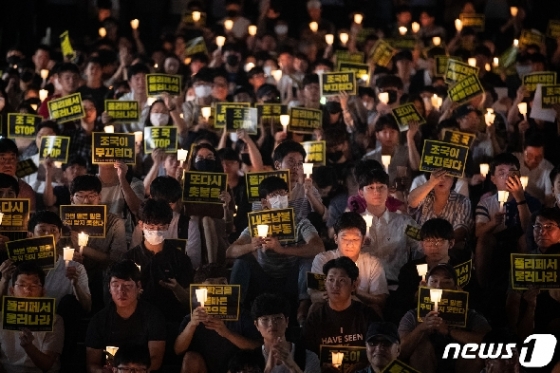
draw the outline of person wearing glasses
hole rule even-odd
[[[133,340],[129,343],[121,346],[114,355],[112,373],[147,373],[151,371],[150,369],[151,363],[150,352],[147,346],[134,344]]]
[[[302,343],[292,343],[286,339],[286,332],[289,323],[290,307],[288,300],[281,296],[276,294],[265,293],[258,296],[253,303],[251,310],[254,323],[264,340],[261,350],[265,360],[265,364],[264,373],[317,373],[321,372],[320,363],[317,354],[313,352]]]
[[[0,371],[8,373],[22,372],[37,373],[47,372],[51,373],[58,372],[60,368],[59,357],[63,350],[64,336],[63,320],[60,316],[55,315],[52,331],[32,332],[25,328],[19,331],[5,330],[0,324]],[[23,298],[44,297],[45,274],[43,270],[32,262],[23,262],[16,267],[12,276],[12,285],[9,289],[9,295]]]
[[[139,299],[142,290],[140,270],[132,260],[123,260],[113,265],[109,274],[110,281],[109,285],[112,301],[109,305],[93,316],[88,326],[85,339],[86,353],[86,367],[88,373],[106,373],[108,369],[113,368],[118,361],[113,361],[113,366],[108,362],[104,361],[104,351],[108,345],[119,347],[131,342],[148,347],[151,362],[150,369],[156,372],[162,365],[166,342],[166,333],[165,318],[155,306]]]

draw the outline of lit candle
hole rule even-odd
[[[201,12],[199,11],[193,11],[192,14],[192,18],[194,22],[198,22],[200,20],[201,16]]]
[[[493,123],[495,118],[495,114],[489,112],[484,115],[486,124],[487,126],[491,126]]]
[[[158,63],[155,63],[154,66],[155,69],[158,69],[159,66]]]
[[[154,105],[152,104],[156,101],[156,97],[148,97],[146,102],[148,106]]]
[[[3,220],[4,213],[0,212],[0,226],[2,224],[2,220]]]
[[[473,67],[476,67],[476,58],[468,58],[468,64]]]
[[[326,34],[325,36],[325,40],[328,45],[332,45],[334,42],[334,35],[332,34]]]
[[[420,276],[422,277],[422,281],[426,281],[425,276],[427,274],[428,270],[428,264],[418,264],[417,266],[416,264],[417,271],[419,275]]]
[[[204,304],[207,300],[207,289],[205,288],[201,288],[195,290],[197,301],[200,303],[201,307],[204,307]]]
[[[518,47],[518,43],[519,43],[518,39],[514,39],[513,44],[514,47]]]
[[[112,346],[106,346],[106,352],[110,354],[113,358],[117,352],[119,348],[120,347]]]
[[[431,97],[431,102],[433,107],[437,110],[441,107],[443,99],[435,94]]]
[[[342,364],[343,359],[344,357],[344,353],[342,352],[337,352],[331,351],[332,356],[331,358],[332,366],[338,369]]]
[[[479,169],[480,167],[480,173],[485,179],[489,171],[489,164],[485,163],[481,164],[480,163]]]
[[[182,162],[186,161],[188,154],[188,150],[182,149],[178,149],[177,154],[177,160],[181,162]]]
[[[136,131],[135,133],[134,131],[135,141],[137,143],[141,143],[143,139],[143,132],[141,131]]]
[[[349,39],[349,37],[348,33],[342,32],[344,33],[340,33],[339,36],[341,43],[345,46]]]
[[[139,20],[137,19],[133,19],[133,21],[132,19],[130,23],[133,30],[134,29],[136,30],[139,26]]]
[[[520,181],[524,189],[526,188],[528,184],[529,178],[528,176],[521,176],[520,179]]]
[[[278,69],[271,71],[271,74],[277,83],[279,82],[282,77],[282,70]]]
[[[204,117],[207,122],[211,114],[211,107],[207,106],[208,107],[202,107],[201,109],[201,113],[203,117]]]
[[[456,19],[455,22],[455,27],[458,33],[459,32],[462,30],[463,25],[461,20],[460,19]]]
[[[89,235],[83,232],[82,232],[78,234],[78,245],[80,248],[80,254],[83,250],[83,246],[84,247],[88,245]]]
[[[36,104],[30,104],[30,105],[34,111],[36,111],[38,107],[38,105]]]
[[[511,6],[513,7],[510,7],[510,13],[512,17],[516,17],[516,16],[518,13],[518,9],[519,8]]]
[[[244,69],[247,73],[248,72],[253,68],[255,67],[255,64],[253,62],[249,62],[245,64]]]
[[[262,238],[266,238],[268,236],[269,226],[264,224],[260,224],[258,225],[257,226],[257,231],[258,237]]]
[[[255,25],[249,25],[248,28],[248,32],[250,36],[255,36],[257,33],[257,26]]]
[[[400,26],[398,29],[400,35],[402,36],[406,34],[407,32],[407,28],[403,26]]]
[[[229,32],[230,31],[232,30],[234,22],[232,22],[234,21],[229,19],[224,21],[224,29]]]
[[[41,78],[44,80],[48,77],[49,71],[48,69],[41,69],[40,74]]]
[[[498,57],[494,57],[493,60],[493,67],[497,68],[498,66],[499,68],[499,59]]]
[[[225,43],[226,38],[223,36],[217,36],[216,39],[216,45],[221,49]]]
[[[509,196],[509,192],[505,191],[498,191],[498,199],[500,206],[500,211],[504,212],[503,211],[504,209],[504,205],[507,200]]]
[[[318,23],[314,21],[313,21],[309,23],[309,27],[312,32],[315,33],[318,31]]]
[[[368,233],[372,225],[373,221],[373,215],[366,211],[366,214],[362,216],[366,223]]]
[[[434,304],[434,311],[438,312],[438,304],[441,300],[442,294],[442,289],[430,289],[430,294],[431,302],[435,303]]]
[[[439,46],[441,43],[441,37],[437,37],[437,36],[432,38],[432,42],[434,46]]]
[[[367,74],[363,74],[361,77],[361,79],[362,81],[367,83],[369,79],[369,75]]]
[[[390,163],[391,163],[391,156],[389,155],[383,155],[381,156],[382,160],[382,163],[385,168],[386,172],[388,172]]]
[[[527,108],[527,104],[526,102],[522,102],[517,104],[519,112],[519,113],[523,115],[523,116],[526,121]]]
[[[492,113],[493,114],[494,113],[494,109],[492,108],[488,108],[486,109],[488,113]]]
[[[389,100],[389,93],[387,92],[381,92],[378,97],[379,97],[380,102],[384,103],[382,104],[387,104]]]
[[[354,23],[359,24],[361,24],[363,20],[363,15],[359,13],[356,13],[354,16]]]
[[[44,89],[41,89],[39,92],[39,96],[41,101],[44,101],[48,96],[48,90]]]
[[[54,164],[55,167],[60,169],[61,168],[63,163],[59,161],[55,161]]]
[[[290,120],[290,115],[286,114],[282,114],[284,115],[280,115],[280,122],[283,127],[285,133],[286,131],[287,133],[287,128],[289,124]]]
[[[310,178],[313,172],[313,163],[303,163],[303,171],[307,178]]]
[[[486,63],[485,66],[485,70],[487,71],[491,71],[491,65],[488,63]]]
[[[106,125],[108,126],[104,126],[104,132],[107,133],[114,133],[114,126],[112,125]]]
[[[103,38],[107,35],[107,32],[105,28],[104,27],[100,27],[102,28],[99,28],[98,32],[100,37]]]
[[[420,29],[420,24],[417,22],[413,22],[411,25],[411,26],[413,33],[418,33],[418,32]]]

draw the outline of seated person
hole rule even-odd
[[[490,326],[484,317],[471,308],[467,312],[466,328],[455,328],[448,326],[435,310],[429,312],[421,323],[416,320],[417,310],[413,309],[407,312],[400,322],[399,327],[399,333],[401,340],[401,359],[417,370],[427,373],[434,372],[455,372],[458,367],[457,371],[466,372],[477,372],[481,370],[480,362],[475,360],[445,360],[441,359],[446,345],[450,343],[458,343],[462,345],[468,343],[481,343],[485,334],[491,330]],[[427,273],[427,287],[451,290],[458,290],[456,271],[448,264],[438,264]]]
[[[17,178],[16,173],[19,153],[17,145],[11,140],[5,137],[0,139],[0,172],[8,175],[16,179],[19,187],[17,193],[18,198],[30,198],[30,209],[31,213],[35,212],[35,204],[36,200],[35,196],[35,192],[22,178]],[[3,198],[9,198],[8,196]]]
[[[378,259],[369,253],[365,253],[361,252],[361,248],[364,242],[366,234],[366,224],[362,217],[356,212],[347,212],[342,214],[334,225],[336,249],[323,252],[319,254],[314,258],[311,269],[312,273],[322,273],[323,267],[326,262],[344,256],[348,257],[355,262],[359,270],[358,286],[355,293],[355,297],[360,301],[369,306],[373,307],[376,312],[381,315],[388,294],[386,278],[382,265]],[[313,302],[323,301],[327,299],[327,292],[309,289],[310,296]]]
[[[359,371],[356,373],[381,373],[393,360],[397,359],[400,353],[400,339],[398,333],[397,328],[394,324],[387,322],[373,322],[368,329],[365,342],[367,356],[370,367]]]
[[[269,291],[279,291],[286,295],[287,299],[296,299],[305,302],[309,297],[307,293],[306,274],[310,269],[313,257],[324,250],[323,243],[315,229],[308,219],[296,217],[296,241],[282,244],[274,237],[261,238],[252,236],[247,227],[238,238],[226,251],[227,257],[236,259],[233,266],[231,277],[231,283],[241,285],[242,297],[242,302],[247,305],[259,294]],[[278,177],[269,177],[262,180],[259,186],[259,195],[261,199],[261,206],[265,209],[288,208],[288,187],[285,181]],[[306,310],[297,316],[298,322],[305,318]]]
[[[45,372],[54,373],[60,371],[59,356],[62,352],[64,341],[64,328],[62,318],[55,314],[52,332],[32,332],[25,328],[19,331],[7,330],[0,326],[0,371],[8,373],[26,372],[33,373],[41,373]],[[9,289],[9,295],[23,298],[38,297],[44,297],[45,274],[41,268],[31,262],[23,262],[17,266],[13,273],[12,280],[12,285]]]
[[[133,369],[135,373],[147,373],[150,371],[151,361],[149,348],[145,345],[138,345],[133,342],[120,346],[113,359],[112,367],[112,373],[133,373]]]
[[[266,293],[258,296],[253,303],[251,310],[254,323],[264,340],[261,350],[265,360],[265,367],[264,372],[279,373],[285,372],[302,373],[317,373],[321,372],[320,363],[317,354],[306,348],[304,344],[298,343],[292,343],[286,340],[286,331],[289,323],[290,307],[289,302],[280,295]]]
[[[138,300],[141,290],[140,271],[135,263],[130,260],[124,260],[113,265],[109,273],[110,279],[109,286],[113,302],[95,315],[91,320],[88,326],[85,342],[86,348],[86,365],[88,373],[104,373],[104,357],[103,352],[106,346],[114,346],[118,347],[133,341],[138,344],[148,346],[152,371],[157,371],[161,366],[165,349],[165,319],[158,309],[146,302]]]
[[[328,302],[318,303],[311,311],[304,325],[303,336],[307,349],[319,354],[321,345],[363,346],[367,329],[371,322],[378,321],[379,317],[372,308],[352,299],[352,293],[357,290],[359,274],[359,270],[355,263],[348,257],[340,257],[329,261],[323,267],[323,272],[326,276],[325,284],[327,291]]]
[[[226,372],[229,359],[238,351],[255,349],[261,346],[262,340],[247,310],[241,309],[238,321],[223,321],[218,318],[208,315],[204,307],[197,307],[192,313],[187,315],[179,328],[180,333],[175,342],[174,349],[177,354],[184,354],[181,373],[214,372]],[[196,274],[194,280],[195,284],[227,284],[227,269],[214,263],[203,266]],[[217,355],[216,351],[221,351]]]
[[[175,329],[187,311],[190,303],[189,286],[192,281],[194,273],[190,259],[184,252],[179,250],[165,239],[173,213],[169,204],[162,200],[147,199],[141,206],[139,213],[139,226],[143,232],[144,239],[141,244],[129,250],[123,255],[123,259],[130,259],[140,266],[141,272],[142,291],[141,299],[153,305],[163,313],[167,322],[176,322]]]
[[[28,198],[20,195],[20,186],[17,180],[13,176],[4,173],[0,173],[0,198]],[[5,250],[5,242],[12,240],[17,240],[27,238],[27,232],[0,232],[0,260],[2,261],[8,259],[7,254]],[[22,225],[26,222],[22,221]],[[1,163],[1,157],[0,160]]]

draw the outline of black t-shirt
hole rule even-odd
[[[358,346],[363,347],[365,344],[365,338],[369,325],[375,321],[380,321],[380,317],[376,314],[374,310],[360,302],[353,300],[350,306],[346,310],[340,311],[336,311],[331,308],[327,302],[321,304],[314,310],[309,315],[304,327],[303,335],[305,343],[307,349],[319,355],[320,345],[335,345]]]
[[[81,93],[82,99],[85,97],[90,96],[93,98],[97,112],[97,114],[99,117],[104,110],[104,101],[109,90],[106,86],[103,85],[99,88],[90,88],[85,85],[80,87],[75,91]]]
[[[123,319],[117,314],[115,304],[112,302],[106,307],[93,316],[88,326],[85,342],[85,346],[95,349],[105,349],[106,346],[120,346],[127,343],[143,344],[147,345],[148,341],[165,341],[166,333],[165,320],[160,311],[153,306],[143,301],[139,301],[135,311],[128,319]]]
[[[56,201],[55,206],[67,205],[71,205],[70,194],[68,187],[64,185],[60,185],[62,186],[55,186],[53,189],[53,193],[56,197]]]

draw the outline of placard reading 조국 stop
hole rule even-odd
[[[36,134],[35,133],[38,124],[43,121],[43,117],[38,115],[29,114],[23,113],[8,113],[8,138],[28,138],[35,139]]]
[[[64,136],[41,136],[41,141],[39,153],[40,157],[39,156],[40,161],[44,160],[48,158],[54,161],[65,163],[68,161],[69,148],[70,142],[70,137]]]
[[[173,126],[168,126],[156,127],[153,126],[144,128],[144,150],[145,154],[151,154],[157,147],[167,153],[172,153],[177,152],[178,146],[178,128]]]
[[[227,120],[226,116],[227,112],[226,112],[228,108],[241,108],[250,107],[250,103],[236,102],[237,103],[223,102],[219,102],[215,104],[214,123],[214,128],[225,128],[226,126]]]

